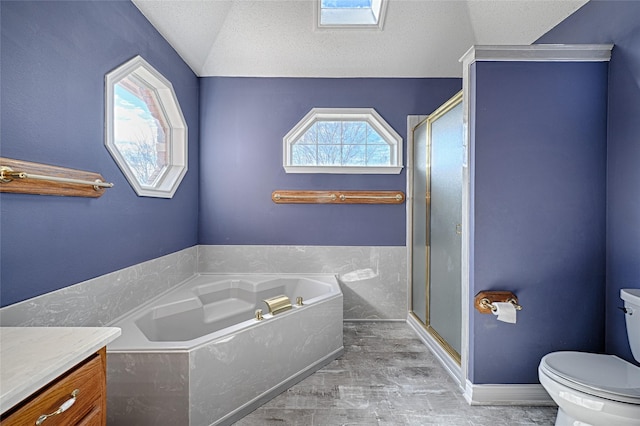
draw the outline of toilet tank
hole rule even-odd
[[[627,332],[628,338],[632,353],[636,361],[640,362],[640,289],[621,289],[620,297],[624,300],[624,305],[627,310],[625,315]]]

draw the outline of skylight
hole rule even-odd
[[[347,28],[382,28],[384,17],[384,10],[387,0],[316,0],[318,11],[318,28],[334,28],[338,27]]]

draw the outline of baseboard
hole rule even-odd
[[[418,336],[437,358],[449,374],[460,386],[463,391],[466,401],[471,405],[499,405],[522,406],[557,406],[546,391],[540,384],[474,384],[468,380],[461,379],[461,367],[435,340],[413,316],[409,315],[407,319],[408,325],[415,331]]]
[[[556,405],[544,388],[539,384],[474,384],[467,380],[464,392],[464,397],[470,405],[503,405],[526,406],[554,406]]]

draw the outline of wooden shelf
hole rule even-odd
[[[97,173],[67,168],[0,157],[0,165],[2,169],[2,179],[0,179],[0,192],[33,194],[42,195],[70,196],[98,198],[104,194],[105,190],[114,184],[105,183],[105,179]],[[23,178],[12,174],[23,172]],[[99,181],[99,185],[106,185],[101,187],[94,184]],[[67,180],[66,183],[60,180]]]
[[[279,204],[402,204],[405,200],[405,194],[401,191],[316,191],[294,190],[277,190],[272,192],[272,202]]]

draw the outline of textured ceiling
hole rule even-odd
[[[384,30],[315,29],[314,0],[133,0],[133,2],[199,76],[324,77],[460,77],[462,69],[458,59],[473,45],[529,45],[584,4],[586,0],[389,0]]]

